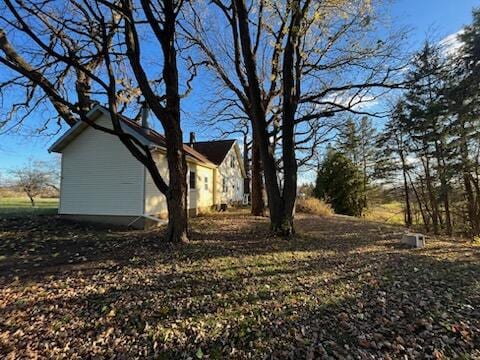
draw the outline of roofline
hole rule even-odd
[[[208,162],[201,161],[197,159],[191,155],[185,152],[186,160],[196,164],[199,164],[205,167],[215,169],[219,166],[210,161]],[[161,152],[166,155],[166,148],[158,145],[154,145],[149,148]]]
[[[48,152],[55,152],[59,153],[78,135],[86,128],[90,126],[87,122],[80,120],[69,129],[61,136],[48,148]],[[161,149],[166,152],[166,147],[158,144],[147,138],[140,132],[131,126],[128,122],[133,120],[125,118],[121,125],[125,125],[126,129],[133,133],[152,149]],[[90,120],[94,121],[100,117],[95,114],[102,114],[109,117],[111,113],[100,104],[96,104],[86,115]],[[217,166],[200,153],[198,154],[204,157],[206,161],[197,158],[193,155],[185,152],[186,156],[195,162],[215,169]],[[195,152],[199,152],[187,144],[182,144]]]
[[[241,171],[244,179],[248,177],[247,176],[243,161],[240,160],[244,158],[243,157],[240,148],[237,141],[235,140],[233,145],[235,149],[235,151],[237,155],[237,159],[239,160],[240,166]]]
[[[204,143],[221,142],[228,142],[230,141],[235,142],[238,140],[234,139],[221,139],[219,140],[213,140],[197,141],[193,142],[193,145],[199,143]],[[189,143],[188,141],[187,144]]]
[[[231,146],[228,149],[224,156],[221,160],[218,165],[213,163],[206,155],[204,155],[211,163],[218,167],[219,165],[223,163],[228,153],[232,148],[233,146],[237,145],[237,140],[235,139],[225,139],[221,140],[201,141],[196,141],[191,144],[189,142],[185,143],[184,144],[184,145],[189,147],[198,152],[202,153],[194,148],[195,144],[206,144],[210,143],[227,142],[232,142]]]
[[[48,153],[55,152],[59,152],[63,149],[62,144],[68,140],[71,137],[78,131],[82,130],[84,128],[90,126],[84,121],[80,120],[69,129],[52,144],[48,149]],[[107,113],[105,109],[100,105],[96,104],[85,116],[92,120],[94,118],[94,114],[98,112],[105,114]]]

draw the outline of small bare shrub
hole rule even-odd
[[[296,211],[298,212],[315,215],[324,216],[330,216],[334,214],[334,213],[330,205],[319,199],[311,197],[306,197],[308,198],[298,199],[296,206]]]

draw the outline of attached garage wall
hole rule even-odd
[[[196,189],[189,189],[189,198],[188,203],[189,209],[204,208],[210,208],[214,203],[214,169],[213,169],[196,164],[190,161],[187,161],[188,169],[196,172]],[[148,171],[146,171],[145,182],[145,213],[151,215],[156,215],[167,216],[168,212],[165,196],[157,189]],[[158,167],[161,174],[168,183],[168,166],[166,158],[163,153],[158,152],[155,156],[155,159]],[[205,178],[207,178],[207,185],[208,189],[205,189]],[[189,180],[189,176],[187,176],[187,181]]]
[[[160,192],[154,183],[152,178],[147,169],[145,169],[146,176],[145,177],[145,213],[151,215],[160,215],[167,216],[168,213],[166,201],[166,197]],[[156,153],[154,156],[156,162],[159,169],[160,173],[167,183],[169,179],[168,175],[168,166],[166,158],[164,154],[160,153]]]
[[[190,189],[190,204],[189,208],[195,208],[202,209],[209,208],[214,205],[214,191],[215,187],[214,183],[215,179],[214,174],[214,169],[202,166],[198,164],[189,164],[189,169],[196,172],[196,189]]]
[[[143,211],[144,176],[145,172],[142,164],[136,160],[116,137],[88,127],[73,141],[62,150],[62,165],[61,194],[59,214],[104,215],[141,215]],[[108,119],[104,117],[96,121],[100,124],[111,127]]]

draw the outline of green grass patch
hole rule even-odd
[[[5,217],[23,216],[32,215],[52,215],[56,214],[58,209],[59,199],[57,198],[39,198],[35,199],[35,207],[32,207],[30,201],[27,197],[4,197],[0,199],[0,216]]]
[[[370,208],[366,212],[364,216],[366,220],[382,222],[390,224],[404,225],[404,220],[403,205],[399,202],[390,202],[392,203],[380,204],[372,204]]]

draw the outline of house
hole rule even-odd
[[[59,215],[79,221],[88,221],[131,226],[142,228],[153,225],[168,216],[165,196],[156,187],[147,169],[137,160],[130,153],[116,136],[94,129],[85,122],[79,122],[65,133],[49,148],[50,152],[61,153],[61,179]],[[226,203],[242,202],[245,172],[239,147],[235,140],[204,141],[195,143],[191,133],[191,142],[184,145],[188,169],[187,181],[189,189],[188,202],[189,214],[193,216]],[[146,121],[141,124],[121,116],[121,124],[123,131],[133,135],[144,144],[149,146],[162,176],[168,181],[168,169],[166,157],[165,139],[162,135],[146,126]],[[106,127],[112,128],[109,111],[97,104],[87,115],[90,120]]]

